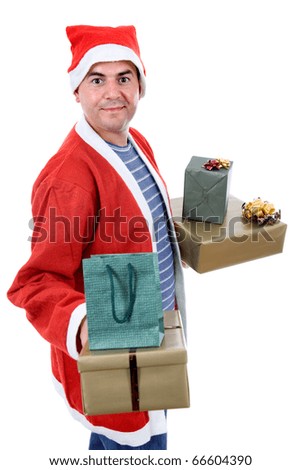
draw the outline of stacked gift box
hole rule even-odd
[[[184,190],[183,213],[183,217],[192,220],[211,222],[218,224],[223,222],[227,209],[232,168],[233,163],[228,160],[222,159],[209,160],[202,157],[193,156],[190,161],[185,171]]]
[[[283,251],[285,237],[287,225],[280,220],[280,213],[274,210],[273,205],[257,198],[254,202],[246,203],[230,194],[230,184],[233,162],[219,159],[212,160],[202,157],[193,157],[185,169],[184,190],[184,196],[171,201],[175,226],[179,245],[183,261],[199,273],[203,273],[279,253]]]
[[[84,414],[88,415],[107,414],[189,407],[189,391],[187,371],[187,353],[180,313],[176,310],[163,312],[159,275],[157,253],[133,253],[129,254],[95,255],[83,261],[89,340],[81,352],[78,361],[78,369],[80,373]]]

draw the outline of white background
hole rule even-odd
[[[72,24],[113,25],[132,24],[136,26],[142,56],[147,72],[147,92],[133,123],[150,141],[172,197],[182,196],[184,171],[192,155],[228,158],[234,161],[231,193],[246,201],[259,196],[272,202],[282,210],[282,220],[289,225],[283,254],[200,275],[191,270],[185,271],[189,322],[188,338],[191,409],[169,411],[169,456],[182,456],[190,461],[196,455],[250,454],[254,463],[250,468],[258,470],[299,470],[300,428],[301,416],[299,300],[300,279],[300,138],[301,82],[300,49],[301,40],[300,17],[297,0],[199,0],[147,2],[133,0],[40,2],[19,0],[0,7],[1,71],[1,268],[1,446],[0,465],[8,468],[50,469],[47,457],[87,455],[89,432],[72,419],[52,385],[49,362],[49,347],[26,320],[24,312],[6,301],[6,293],[16,273],[29,257],[30,194],[33,182],[44,164],[55,152],[81,113],[70,91],[67,72],[71,59],[65,27]]]

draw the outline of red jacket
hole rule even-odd
[[[119,158],[83,119],[72,130],[55,156],[51,158],[39,175],[34,185],[32,195],[32,210],[35,226],[32,236],[32,253],[29,260],[19,271],[8,293],[9,299],[17,306],[25,309],[28,320],[51,345],[51,360],[53,376],[58,389],[65,397],[73,415],[92,430],[104,434],[122,444],[139,445],[148,441],[151,435],[166,432],[163,412],[141,412],[87,417],[83,415],[79,374],[77,368],[78,347],[77,336],[79,325],[86,314],[82,267],[82,259],[94,254],[134,252],[143,252],[155,250],[151,228],[151,214],[139,188],[133,177]],[[159,186],[169,211],[169,202],[164,183],[161,178],[150,146],[139,132],[131,128],[129,137],[149,167]],[[177,302],[183,313],[184,298],[178,248],[176,244],[176,258]]]

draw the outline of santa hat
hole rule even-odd
[[[144,96],[145,92],[145,69],[142,61],[140,57],[140,51],[136,35],[136,31],[134,26],[106,27],[100,26],[76,25],[78,26],[68,26],[66,29],[67,36],[71,44],[72,62],[68,70],[72,91],[75,91],[85,77],[92,65],[99,62],[126,61],[130,61],[136,66],[139,71],[139,77],[141,88],[140,97]]]

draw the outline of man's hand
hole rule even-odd
[[[82,321],[80,326],[79,329],[79,337],[81,345],[81,349],[83,348],[88,340],[88,331],[87,322],[87,318],[85,317]]]

